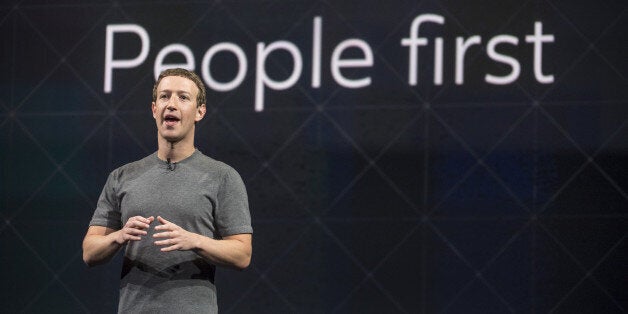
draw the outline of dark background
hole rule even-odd
[[[622,313],[628,310],[627,268],[628,170],[628,14],[627,1],[209,1],[158,2],[34,1],[3,1],[0,7],[0,218],[1,312],[115,312],[121,259],[89,270],[81,260],[81,242],[108,172],[156,150],[155,127],[149,110],[155,57],[160,49],[171,43],[182,43],[193,49],[198,73],[204,52],[216,43],[230,40],[244,49],[250,65],[243,85],[231,92],[209,92],[208,115],[197,126],[196,144],[201,151],[238,169],[247,186],[255,233],[253,263],[245,272],[220,270],[217,280],[220,307],[223,313]],[[266,90],[264,112],[253,111],[256,43],[289,40],[299,47],[304,59],[303,73],[295,86],[283,91]],[[150,35],[151,49],[147,60],[138,68],[114,70],[113,93],[103,93],[105,25],[129,22],[143,26]],[[484,74],[506,75],[510,69],[490,60],[478,45],[468,51],[464,85],[453,84],[455,37],[482,36],[482,46],[499,33],[519,37],[519,46],[500,45],[501,51],[520,60],[521,74],[516,83],[500,86],[485,83]],[[328,67],[334,46],[349,37],[366,40],[374,51],[374,67],[342,71],[348,77],[372,76],[372,85],[359,89],[346,89],[335,82]],[[419,85],[407,85],[408,48],[400,45],[414,17],[427,12],[444,16],[445,25],[424,24],[419,32],[431,42],[420,50]],[[555,35],[555,42],[543,46],[543,71],[556,77],[552,84],[537,83],[532,72],[532,47],[523,37],[533,33],[534,21],[542,21],[544,33]],[[312,19],[323,17],[322,88],[311,88]],[[445,38],[444,85],[432,84],[434,37]],[[285,79],[293,66],[286,52],[274,54],[266,69],[274,79]],[[235,76],[234,58],[215,58],[211,73],[223,81]],[[140,46],[132,35],[115,47],[115,58],[133,58]]]

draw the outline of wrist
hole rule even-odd
[[[203,238],[200,234],[192,233],[193,238],[192,245],[193,245],[192,250],[197,251],[201,249],[202,245],[202,238]]]
[[[119,246],[121,246],[124,244],[124,240],[121,236],[121,231],[123,230],[119,230],[109,234],[108,236],[110,239],[111,244]]]

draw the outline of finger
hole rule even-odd
[[[169,245],[171,246],[176,245],[176,241],[175,241],[172,239],[163,239],[165,240],[155,241],[154,243],[155,245],[160,246],[165,246]]]
[[[131,226],[139,228],[149,228],[149,224],[153,221],[149,219],[139,216],[135,216],[130,218],[127,222],[126,226]]]
[[[166,224],[170,223],[169,221],[165,219],[160,216],[157,216],[158,221],[162,224]]]
[[[164,239],[166,240],[155,241],[154,244],[158,246],[170,245],[169,240],[171,239]]]
[[[134,220],[149,224],[152,220],[151,221],[149,216],[149,218],[147,218],[140,216],[135,216],[131,218],[130,217],[129,221],[132,220]]]
[[[152,236],[155,238],[169,238],[171,237],[171,233],[166,231],[167,232],[162,232],[156,233]]]
[[[160,251],[165,252],[174,251],[179,249],[179,246],[177,245],[172,245],[172,246],[161,248]]]
[[[128,240],[138,241],[141,240],[141,237],[137,236],[135,236],[127,234],[127,235],[124,236],[125,239]]]
[[[171,229],[170,225],[158,225],[153,229],[158,230],[171,230]]]
[[[126,228],[125,231],[126,234],[139,235],[146,235],[147,233],[147,232],[141,229],[131,228]]]
[[[127,222],[126,227],[141,229],[145,229],[149,228],[149,225],[140,221],[134,220],[135,221],[131,221]]]

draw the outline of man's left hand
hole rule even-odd
[[[196,248],[197,234],[190,232],[173,223],[168,221],[160,216],[156,217],[161,224],[155,227],[155,231],[161,231],[153,235],[154,238],[163,238],[163,240],[155,241],[154,244],[158,246],[163,246],[160,251],[167,252],[177,250],[191,250]]]

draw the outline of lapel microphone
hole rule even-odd
[[[167,169],[171,171],[174,171],[176,164],[177,163],[171,163],[171,159],[169,158],[167,158]]]

